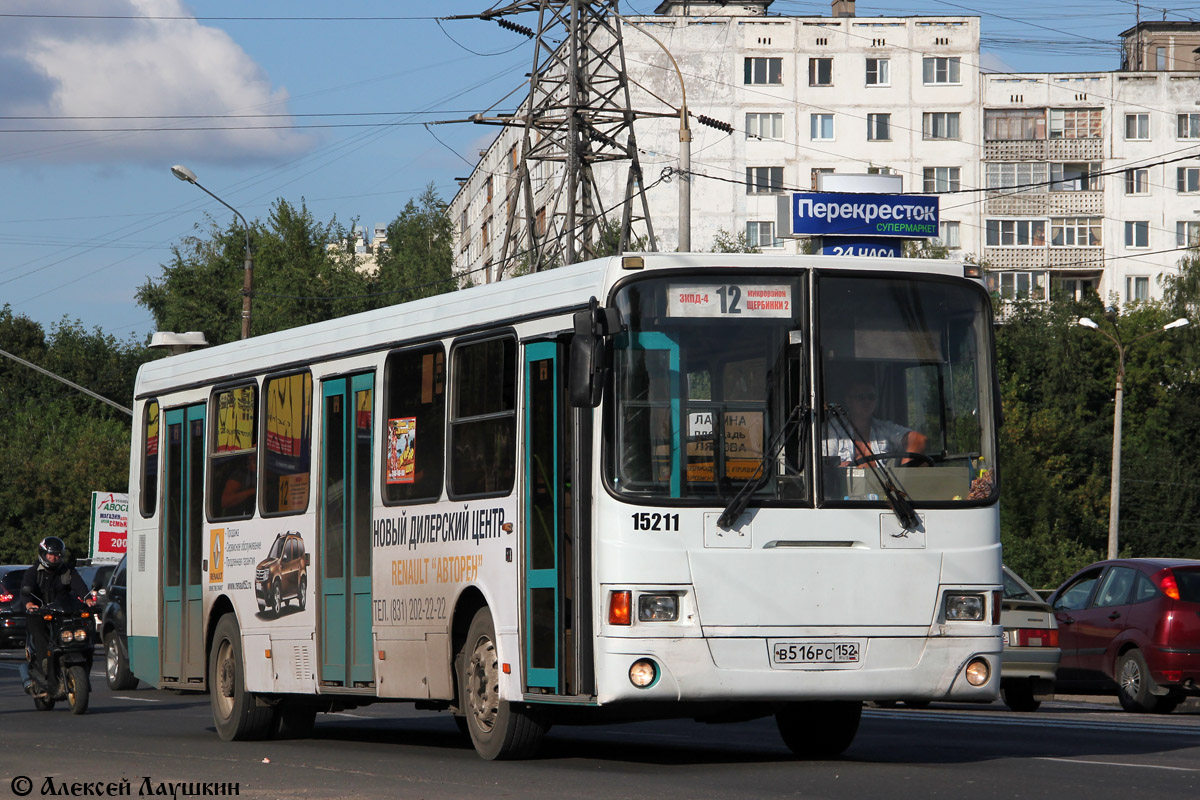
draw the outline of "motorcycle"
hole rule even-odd
[[[29,686],[38,710],[52,710],[58,701],[66,700],[73,714],[80,715],[87,711],[90,694],[90,674],[94,653],[93,633],[95,624],[92,612],[86,604],[74,598],[63,599],[31,609],[26,616],[40,615],[46,623],[50,636],[50,657],[46,663],[41,657],[35,658],[31,639],[27,638],[25,663],[19,667],[24,685]],[[30,598],[40,603],[40,599],[26,591]]]

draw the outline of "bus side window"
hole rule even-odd
[[[159,441],[160,408],[157,400],[150,400],[145,404],[143,422],[143,441],[141,475],[139,488],[140,498],[140,510],[143,517],[152,517],[156,513]]]
[[[452,352],[451,378],[453,385],[450,442],[451,461],[449,487],[451,496],[493,495],[500,496],[509,494],[515,482],[517,353],[515,338],[504,337],[458,345]]]
[[[445,433],[445,355],[443,346],[439,343],[390,353],[385,368],[384,404],[385,414],[384,446],[381,453],[384,503],[391,504],[435,501],[440,498],[443,484]]]
[[[257,486],[257,385],[247,385],[219,391],[213,397],[215,424],[211,426],[212,430],[208,484],[210,517],[215,520],[247,518],[253,515],[256,506]]]
[[[263,439],[264,455],[262,489],[262,509],[264,514],[298,514],[307,511],[310,495],[313,401],[313,382],[311,373],[304,372],[270,378],[264,383],[265,405],[265,429]]]

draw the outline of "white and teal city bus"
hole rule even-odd
[[[227,741],[309,731],[317,714],[387,700],[450,711],[485,759],[531,756],[549,724],[679,717],[734,722],[773,714],[786,744],[800,755],[835,755],[851,745],[866,699],[988,700],[997,696],[1001,647],[996,388],[989,298],[973,266],[944,261],[710,254],[649,254],[607,258],[158,360],[143,367],[137,379],[131,481],[129,657],[135,675],[157,687],[209,692],[218,734]]]

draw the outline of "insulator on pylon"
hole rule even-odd
[[[535,36],[534,31],[527,27],[510,21],[502,17],[497,17],[496,21],[499,26],[505,29],[519,33],[531,38]]]
[[[699,115],[695,118],[701,124],[724,132],[730,135],[733,131],[733,126],[729,123],[709,117],[705,115]]]

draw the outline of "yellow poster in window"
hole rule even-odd
[[[311,391],[312,379],[310,374],[304,373],[271,380],[267,387],[266,409],[267,447],[268,453],[291,457],[301,456],[302,444],[307,437],[307,422],[311,416]]]
[[[248,450],[254,448],[255,387],[246,386],[222,392],[217,397],[217,415],[216,452],[231,452]]]

